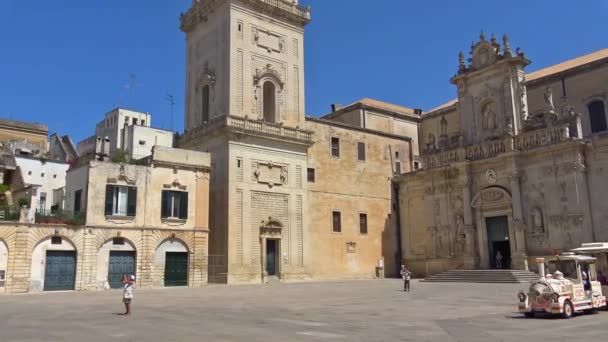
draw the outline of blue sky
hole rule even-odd
[[[331,103],[347,104],[365,96],[416,108],[429,109],[454,97],[456,89],[447,81],[456,72],[458,51],[468,52],[471,42],[477,40],[481,29],[501,37],[504,32],[509,34],[513,48],[521,47],[533,63],[527,70],[534,70],[603,48],[608,47],[608,0],[494,1],[470,0],[466,1],[352,0],[310,0],[313,19],[306,32],[306,94],[307,114],[317,116],[328,113]],[[156,127],[171,129],[170,107],[165,98],[169,92],[176,100],[173,129],[181,131],[184,111],[184,34],[179,31],[178,15],[190,6],[191,0],[120,0],[86,1],[0,0],[0,117],[48,124],[51,133],[69,134],[77,141],[92,134],[96,123],[113,107],[122,106],[150,112]],[[137,76],[130,82],[130,74]]]

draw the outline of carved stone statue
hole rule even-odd
[[[448,124],[446,119],[443,115],[440,124],[441,137],[442,136],[446,136],[447,134],[447,124]]]
[[[485,129],[491,130],[495,130],[496,128],[496,115],[493,110],[492,108],[494,103],[490,102],[484,105],[482,109],[482,127]]]
[[[535,207],[532,211],[532,222],[534,229],[535,232],[540,233],[544,232],[544,227],[542,213],[540,209]]]
[[[555,108],[553,100],[553,92],[551,87],[547,87],[545,92],[544,94],[544,98],[546,106],[549,112],[553,113],[555,110]]]

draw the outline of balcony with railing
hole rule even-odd
[[[428,154],[423,157],[424,167],[428,169],[444,166],[459,162],[480,160],[495,157],[501,154],[518,151],[529,151],[541,147],[560,143],[578,137],[570,129],[570,124],[566,124],[558,125],[523,133],[516,136],[511,136],[498,140],[492,140],[473,145],[465,146],[439,152]]]
[[[260,120],[251,119],[244,117],[227,115],[218,117],[211,120],[208,124],[194,128],[189,130],[179,137],[178,145],[182,146],[186,146],[190,143],[204,136],[209,136],[216,132],[224,130],[241,133],[260,136],[302,144],[309,145],[313,145],[313,132],[297,127],[286,126],[282,124],[272,123]]]

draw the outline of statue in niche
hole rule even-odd
[[[542,212],[539,208],[534,208],[531,213],[532,217],[532,221],[534,232],[539,233],[544,233],[544,226]]]
[[[436,139],[434,134],[430,133],[429,133],[427,141],[427,149],[428,151],[432,151],[435,149],[436,143]]]
[[[440,128],[441,136],[447,136],[447,121],[445,117],[446,116],[442,116],[442,118],[440,122]]]
[[[551,87],[547,87],[545,92],[544,94],[544,98],[546,106],[549,112],[551,113],[555,112],[555,108],[553,100],[553,92]]]
[[[485,129],[491,130],[495,130],[496,128],[496,115],[492,107],[493,107],[493,103],[491,102],[487,102],[482,108],[482,127]]]

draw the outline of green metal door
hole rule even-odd
[[[187,286],[188,282],[188,253],[184,252],[166,252],[165,266],[165,270],[164,283],[166,287],[175,286]]]
[[[46,256],[44,291],[53,291],[74,290],[76,263],[76,252],[72,251],[47,251]]]
[[[108,282],[111,288],[119,288],[123,287],[122,280],[123,275],[135,275],[136,270],[135,263],[135,252],[129,251],[111,251],[110,254],[108,272]]]

